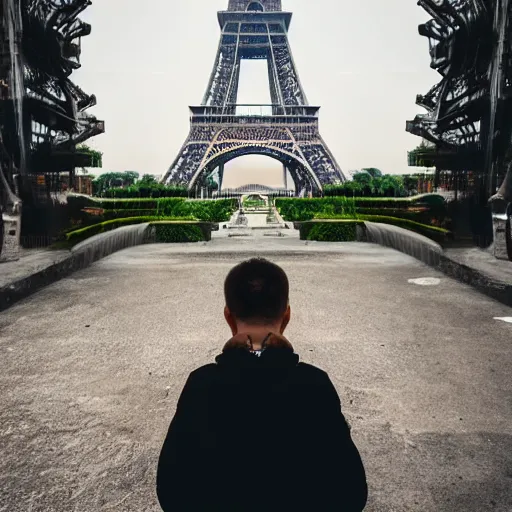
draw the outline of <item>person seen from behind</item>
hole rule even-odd
[[[225,302],[224,317],[233,335],[214,362],[192,372],[184,387],[160,455],[157,474],[157,495],[163,511],[237,511],[333,511],[360,512],[365,508],[368,492],[364,467],[341,409],[339,397],[326,372],[300,361],[290,342],[283,335],[290,320],[289,283],[285,272],[278,266],[264,259],[258,258],[240,263],[229,272],[224,284]]]

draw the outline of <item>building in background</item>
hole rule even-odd
[[[27,239],[32,236],[51,238],[62,226],[65,220],[61,204],[62,192],[73,186],[75,167],[94,167],[90,153],[80,151],[78,146],[88,139],[104,132],[104,123],[87,113],[88,108],[96,104],[96,96],[87,94],[69,78],[80,66],[81,38],[90,34],[91,26],[80,20],[79,15],[91,4],[90,0],[43,1],[35,0],[0,0],[0,16],[2,28],[0,38],[0,201],[4,221],[16,219],[17,228],[3,229],[3,246],[6,239],[5,233],[16,231],[16,238]]]
[[[446,0],[442,2],[419,0],[420,4],[433,18],[419,27],[419,33],[429,39],[432,67],[440,73],[441,79],[428,93],[417,97],[417,104],[427,111],[407,123],[407,131],[422,137],[426,141],[409,154],[409,165],[435,167],[438,175],[436,181],[444,180],[458,194],[466,196],[471,211],[463,214],[472,216],[471,229],[482,245],[489,245],[494,239],[495,255],[512,259],[511,222],[512,178],[510,169],[512,154],[512,0]]]

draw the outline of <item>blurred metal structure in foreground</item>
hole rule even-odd
[[[319,133],[318,124],[319,107],[309,105],[299,78],[288,40],[288,30],[293,14],[282,11],[281,0],[264,0],[258,1],[230,0],[228,10],[217,13],[222,32],[216,60],[202,105],[191,107],[191,130],[179,154],[163,179],[164,183],[186,185],[192,190],[203,187],[209,177],[218,167],[221,190],[225,163],[240,156],[250,154],[263,154],[278,160],[288,169],[295,183],[296,194],[320,193],[324,185],[343,183],[345,178],[334,158]],[[237,98],[241,59],[255,59],[266,60],[268,64],[271,104],[265,105],[237,105]]]
[[[40,212],[36,210],[39,205],[51,203],[63,189],[63,175],[69,187],[73,181],[75,167],[86,167],[90,165],[90,156],[77,151],[77,145],[96,135],[104,132],[104,123],[85,113],[87,109],[96,104],[96,98],[84,92],[69,79],[72,72],[80,67],[81,38],[90,34],[92,28],[77,17],[91,4],[90,0],[0,0],[1,31],[0,36],[0,208],[7,226],[1,228],[0,258],[12,257],[21,229],[21,203],[24,210],[24,225],[31,226]]]
[[[512,193],[512,169],[509,165],[512,159],[512,0],[419,0],[418,4],[432,16],[431,20],[419,27],[420,34],[429,38],[432,65],[443,77],[428,93],[417,97],[417,104],[427,110],[427,114],[419,115],[407,124],[407,131],[422,137],[435,145],[410,154],[410,165],[418,165],[413,160],[421,161],[423,165],[436,167],[438,171],[451,171],[456,176],[471,174],[476,178],[476,194],[481,205],[490,200],[494,214],[495,235],[494,239],[496,255],[512,259],[510,224]]]

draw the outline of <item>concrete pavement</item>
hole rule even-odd
[[[229,335],[222,319],[222,282],[233,264],[253,254],[264,254],[283,266],[290,276],[293,314],[288,336],[303,359],[328,371],[341,396],[344,409],[365,462],[370,486],[369,512],[455,512],[510,511],[512,507],[512,382],[510,378],[512,325],[496,318],[512,317],[511,309],[396,251],[367,244],[300,244],[294,239],[277,240],[258,238],[213,244],[139,246],[115,254],[40,291],[0,315],[0,512],[57,512],[80,511],[158,512],[153,486],[158,453],[186,377],[195,367],[212,361]]]

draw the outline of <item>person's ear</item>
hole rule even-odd
[[[281,324],[280,333],[283,334],[286,328],[290,321],[291,315],[291,310],[290,305],[288,305],[286,310]]]
[[[236,335],[238,330],[236,320],[235,320],[227,306],[225,306],[224,311],[224,315],[225,319],[229,326],[232,332],[233,337],[234,336]]]

